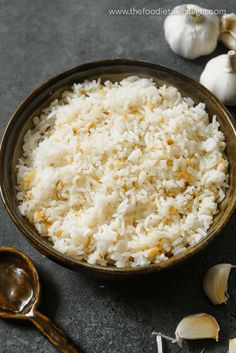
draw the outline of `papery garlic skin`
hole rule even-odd
[[[196,5],[188,4],[177,6],[173,9],[171,14],[165,19],[164,26],[165,37],[172,50],[176,53],[188,59],[194,59],[200,56],[210,54],[216,48],[219,34],[219,18],[213,14],[207,13],[207,9],[204,9]]]
[[[231,264],[222,263],[214,266],[209,269],[206,273],[203,280],[203,288],[205,293],[215,306],[226,302],[228,298],[227,294],[228,282],[229,275],[231,270],[232,266]]]
[[[236,353],[236,338],[232,338],[234,339],[230,339],[229,342],[229,348],[228,353]]]
[[[225,46],[236,51],[236,14],[232,13],[231,14],[227,14],[222,16],[220,22],[220,35],[219,39],[223,42]]]
[[[234,106],[236,105],[236,53],[234,50],[230,50],[227,54],[223,54],[216,57],[210,60],[205,67],[201,75],[200,79],[200,83],[206,87],[222,101],[225,105]]]
[[[176,339],[179,344],[185,339],[189,340],[206,339],[215,339],[217,342],[220,328],[216,320],[213,316],[203,313],[199,314],[191,315],[186,317],[181,320],[176,329],[175,336],[176,334]]]
[[[157,335],[156,338],[157,345],[157,349],[158,353],[163,353],[163,352],[162,337],[159,335]]]

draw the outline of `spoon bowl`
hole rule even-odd
[[[15,249],[9,248],[1,248],[0,251],[0,317],[15,318],[21,318],[23,319],[35,309],[40,299],[40,287],[38,275],[35,266],[28,256]]]
[[[37,306],[40,300],[40,284],[37,271],[33,263],[29,257],[17,249],[4,247],[0,249],[0,317],[7,318],[30,320],[51,342],[57,349],[63,353],[83,353],[67,335],[63,332],[48,318],[37,310]]]

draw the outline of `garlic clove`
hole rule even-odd
[[[236,338],[232,338],[234,339],[230,339],[229,342],[229,348],[228,353],[236,353]]]
[[[220,35],[219,39],[224,43],[224,45],[230,49],[236,50],[236,14],[232,13],[230,14],[228,14],[221,17],[220,24]]]
[[[233,267],[231,264],[221,263],[210,268],[206,273],[203,280],[203,288],[205,292],[208,297],[212,302],[214,305],[218,305],[226,302],[228,298],[227,292],[228,282],[229,275],[232,267]]]
[[[216,48],[219,34],[219,17],[213,14],[214,13],[207,12],[208,10],[192,4],[183,4],[175,7],[170,15],[165,19],[164,28],[165,37],[172,51],[188,59],[194,59],[200,56],[210,54]]]
[[[184,339],[190,340],[205,339],[214,339],[218,342],[218,336],[220,328],[216,320],[213,316],[203,313],[192,315],[186,317],[181,320],[176,329],[175,333],[177,342],[181,345]]]
[[[216,95],[223,103],[227,105],[232,106],[236,105],[236,51],[230,50],[227,54],[223,54],[216,57],[210,60],[206,65],[200,77],[200,83],[207,87],[210,91]]]

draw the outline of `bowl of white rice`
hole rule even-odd
[[[82,269],[105,276],[124,277],[159,271],[176,265],[202,249],[220,232],[234,210],[236,197],[235,125],[229,112],[207,89],[189,78],[168,68],[149,63],[130,60],[115,59],[85,64],[64,72],[41,85],[22,103],[9,122],[2,140],[0,155],[1,174],[0,182],[3,201],[11,217],[21,231],[41,253],[61,264],[76,269]]]

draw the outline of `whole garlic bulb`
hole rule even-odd
[[[224,45],[230,49],[236,50],[236,14],[232,13],[230,14],[228,14],[221,17],[220,24],[220,39],[224,44]]]
[[[236,338],[233,338],[229,340],[229,348],[228,353],[235,353],[236,351]]]
[[[207,12],[208,10],[191,4],[177,6],[173,9],[171,14],[167,17],[164,23],[164,27],[165,37],[171,48],[174,52],[188,59],[193,59],[203,55],[211,54],[216,47],[219,35],[219,18],[214,14]]]
[[[210,60],[205,67],[205,68],[201,75],[200,79],[200,83],[207,87],[210,91],[216,95],[224,104],[233,106],[236,105],[236,51],[231,50],[226,54],[220,55]]]

